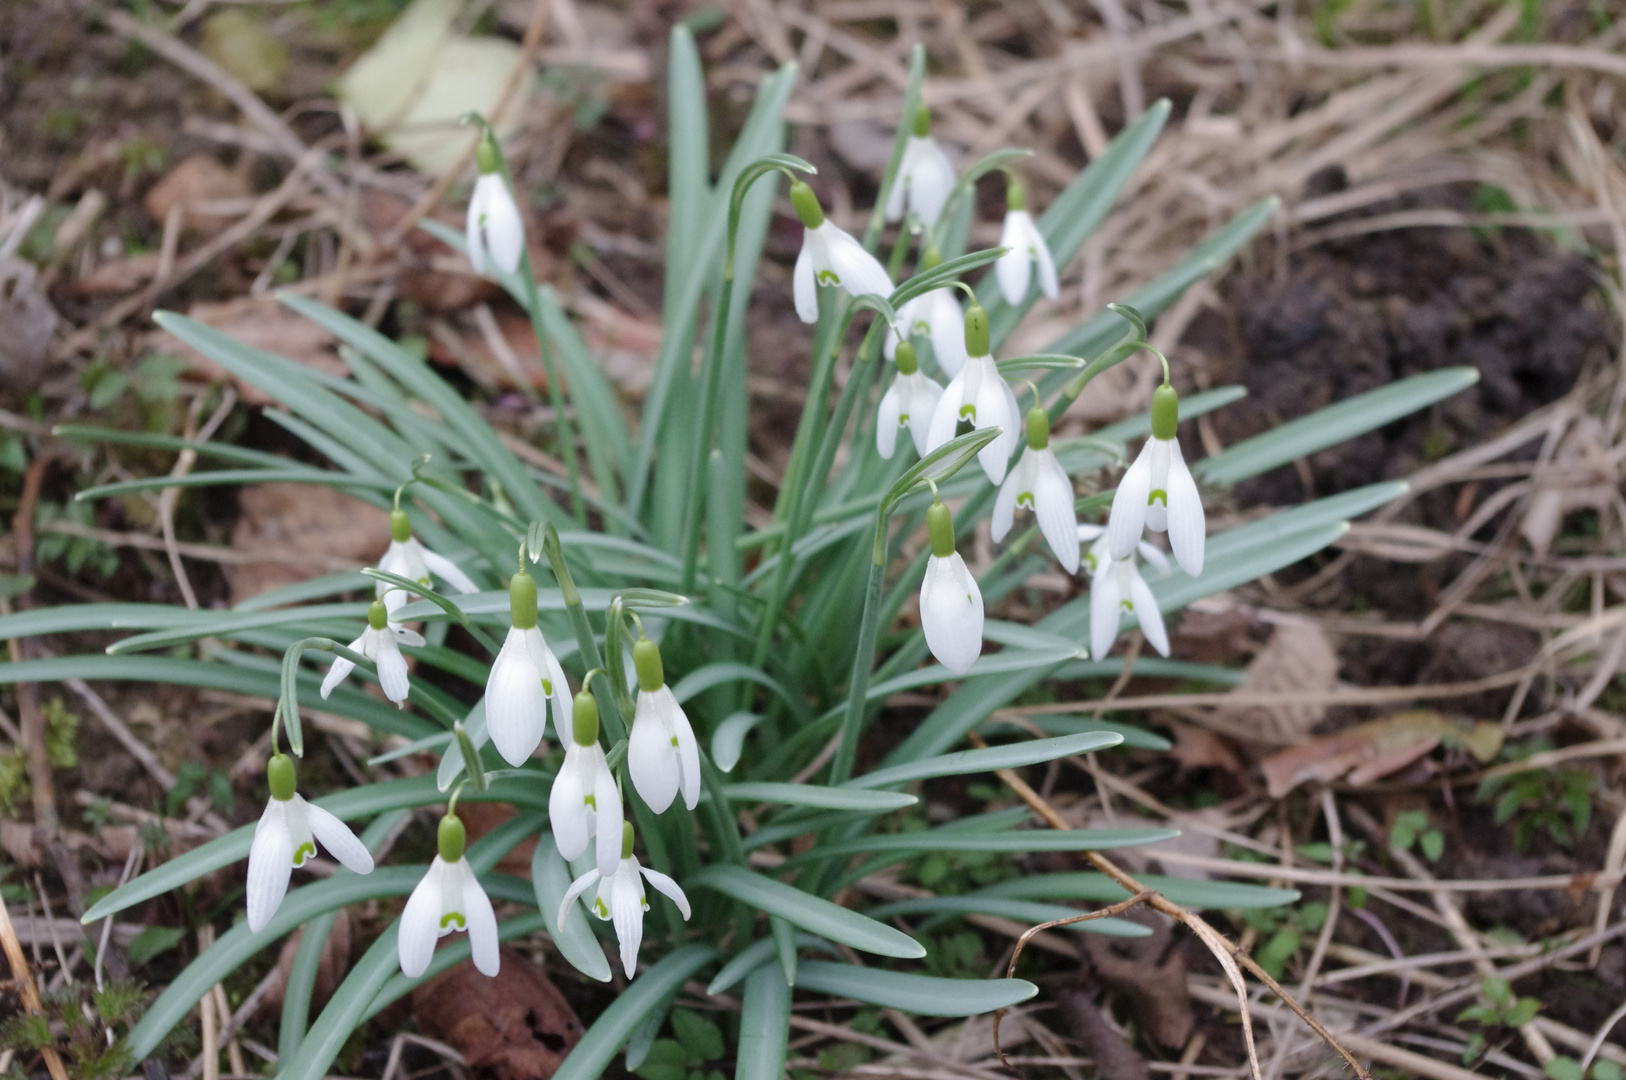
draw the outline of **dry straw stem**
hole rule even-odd
[[[1095,913],[1042,924],[1029,933],[1115,913],[1141,903],[1187,926],[1215,956],[1236,991],[1253,1080],[1262,1080],[1254,1039],[1246,986],[1237,965],[1241,963],[1351,1066],[1358,1080],[1371,1080],[1369,1073],[1336,1038],[1243,950],[1229,941],[1198,915],[1174,903],[1134,879],[1101,854],[1088,851],[1084,853],[1094,867],[1133,894],[1129,899]],[[998,777],[1054,828],[1069,831],[1072,827],[1046,800],[1011,769],[995,770]],[[1012,977],[1024,943],[1020,940],[1008,967],[1007,977]],[[987,747],[985,741],[973,731],[967,736],[975,747]],[[1000,1013],[995,1018],[994,1039],[1002,1060],[998,1037]]]
[[[33,1015],[43,1015],[43,1009],[35,981],[4,904],[0,904],[0,948],[4,951],[12,976],[10,983],[17,991],[22,1001],[24,1011]],[[46,1047],[41,1052],[52,1080],[70,1080],[59,1053],[53,1047]]]

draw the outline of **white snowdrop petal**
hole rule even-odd
[[[911,175],[910,202],[927,228],[933,227],[940,216],[955,183],[954,168],[946,154],[933,138],[925,137],[918,140],[917,157]]]
[[[1076,573],[1079,561],[1079,546],[1072,484],[1053,453],[1048,449],[1036,452],[1029,450],[1029,454],[1038,454],[1035,470],[1035,511],[1041,531],[1061,565],[1070,573]]]
[[[952,380],[939,398],[933,412],[927,435],[927,451],[932,451],[944,445],[954,437],[959,420],[959,414],[964,398],[964,371]]]
[[[545,649],[545,658],[552,685],[551,703],[556,737],[563,744],[567,738],[566,728],[571,726],[572,711],[569,684],[565,673],[556,656],[549,650]]]
[[[493,180],[492,193],[486,208],[485,227],[488,250],[494,263],[509,275],[517,272],[524,252],[525,238],[523,219],[505,180],[498,174],[490,174],[489,179]]]
[[[480,591],[479,586],[453,562],[448,558],[428,549],[423,549],[421,553],[427,569],[435,576],[445,582],[461,594],[471,594]]]
[[[1106,530],[1104,526],[1091,523],[1082,523],[1077,526],[1077,538],[1081,541],[1092,541],[1104,535]]]
[[[959,553],[955,552],[946,557],[931,556],[920,595],[921,622],[928,645],[934,657],[954,674],[961,675],[969,670],[980,654],[984,617],[982,598]]]
[[[473,962],[477,970],[489,977],[495,977],[500,969],[498,927],[492,903],[467,862],[459,860],[463,870],[462,911],[466,918]]]
[[[1090,601],[1091,629],[1091,652],[1096,661],[1104,660],[1110,653],[1119,628],[1121,595],[1117,574],[1110,572],[1110,567],[1098,567],[1092,581]]]
[[[1059,297],[1059,282],[1056,268],[1047,244],[1037,226],[1030,218],[1030,246],[1036,266],[1041,293],[1046,297],[1053,300]]]
[[[1147,501],[1152,488],[1150,447],[1154,440],[1149,439],[1118,485],[1109,514],[1107,533],[1111,555],[1115,562],[1128,557],[1141,539],[1145,525]]]
[[[247,920],[251,932],[258,933],[270,922],[285,895],[291,875],[294,845],[286,820],[286,809],[282,801],[271,798],[257,825],[249,853],[246,892]]]
[[[1136,548],[1141,557],[1156,568],[1162,576],[1166,577],[1170,572],[1170,565],[1166,556],[1163,551],[1147,541],[1142,541]]]
[[[640,871],[651,885],[674,902],[686,922],[691,917],[691,910],[686,895],[674,879],[665,874],[650,868],[639,866]]]
[[[374,867],[374,860],[367,848],[345,823],[323,807],[307,803],[304,808],[308,826],[323,850],[351,871],[363,875],[371,873]]]
[[[943,393],[942,387],[924,375],[918,373],[910,378],[911,383],[908,422],[910,433],[918,454],[924,456],[927,450],[930,427],[938,403]]]
[[[547,701],[542,691],[541,680],[542,675],[526,642],[526,631],[511,627],[497,658],[492,666],[486,689],[486,710],[488,734],[499,753],[510,765],[519,766],[531,756],[540,742],[545,729]]]
[[[472,267],[476,274],[485,274],[485,251],[481,218],[483,211],[483,189],[477,181],[471,197],[466,220],[466,235],[467,253]]]
[[[971,358],[968,364],[986,364],[990,371],[980,381],[975,399],[976,413],[975,425],[979,430],[994,427],[1000,428],[1000,434],[978,453],[978,461],[991,482],[999,485],[1004,479],[1010,458],[1016,447],[1018,439],[1017,428],[1019,414],[1016,409],[1014,396],[990,357]]]
[[[336,656],[321,686],[321,696],[324,700],[328,698],[332,690],[345,680],[355,667],[354,662],[342,656]],[[348,648],[352,651],[365,654],[364,647],[368,634],[364,632],[361,636],[349,643]]]
[[[387,698],[397,704],[404,702],[409,695],[410,687],[407,664],[394,637],[386,631],[380,631],[375,639],[375,651],[372,655],[377,665],[377,675]]]
[[[594,784],[596,861],[602,875],[611,876],[620,860],[623,838],[623,810],[618,789],[613,775],[603,763],[601,751]]]
[[[879,404],[876,427],[877,451],[883,459],[890,459],[894,454],[901,413],[900,386],[903,376],[899,375],[883,396]]]
[[[925,295],[921,302],[929,303],[928,314],[929,331],[936,360],[940,368],[951,378],[959,374],[967,359],[964,334],[964,313],[950,289],[941,289]]]
[[[1139,621],[1144,637],[1161,656],[1168,657],[1170,653],[1169,641],[1161,613],[1154,597],[1145,581],[1132,567],[1127,570],[1129,594],[1132,608]]]
[[[661,707],[668,711],[670,724],[677,746],[672,750],[679,773],[680,787],[686,808],[692,811],[697,807],[700,791],[700,765],[698,744],[687,716],[670,688],[664,686],[657,693],[661,698]]]
[[[1002,295],[1010,305],[1019,305],[1025,300],[1031,278],[1031,259],[1025,247],[1018,211],[1009,211],[1004,220],[999,246],[1010,249],[995,261],[995,273]]]
[[[442,913],[443,876],[447,865],[436,855],[425,875],[411,893],[398,923],[398,950],[402,972],[411,979],[424,974],[432,959],[438,938]]]
[[[809,324],[816,323],[818,319],[817,287],[813,248],[815,243],[814,233],[804,228],[804,243],[793,269],[793,293],[795,308],[801,321]]]
[[[868,252],[853,237],[827,222],[824,226],[827,251],[831,269],[836,275],[842,288],[852,296],[873,295],[887,297],[894,290],[889,275],[876,258]]]
[[[674,750],[658,716],[653,695],[646,692],[639,692],[634,722],[628,738],[627,759],[628,770],[636,791],[657,814],[666,812],[680,789]]]
[[[990,538],[997,543],[1003,541],[1013,527],[1015,511],[1023,477],[1025,471],[1022,467],[1027,461],[1026,453],[1023,458],[999,486],[990,520]]]
[[[900,165],[888,195],[885,212],[885,220],[889,222],[897,222],[904,216],[906,191],[909,186],[909,177],[915,153],[915,138],[911,137],[906,144],[904,153],[900,161]]]
[[[565,761],[550,790],[549,799],[549,817],[552,835],[561,854],[567,861],[577,858],[587,849],[589,837],[585,800],[588,790],[583,783],[579,765],[580,749],[572,744],[567,750]]]
[[[552,930],[555,934],[561,932],[571,912],[571,906],[576,902],[591,888],[601,880],[601,875],[595,866],[573,882],[562,899]]]
[[[386,629],[394,638],[398,645],[402,645],[414,647],[424,647],[427,643],[426,639],[415,630],[396,623],[388,623]]]
[[[620,955],[627,978],[631,979],[636,975],[637,957],[641,944],[644,916],[642,890],[637,883],[637,871],[633,871],[633,884],[630,888],[618,873],[610,898],[611,915],[620,946]]]
[[[1183,459],[1178,442],[1170,443],[1170,456],[1167,485],[1168,509],[1167,531],[1172,550],[1182,569],[1193,578],[1201,575],[1204,561],[1206,533],[1205,516],[1200,494],[1190,471]]]

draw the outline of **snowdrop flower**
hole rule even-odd
[[[895,222],[904,218],[905,200],[928,230],[934,226],[956,182],[954,169],[946,154],[930,135],[931,111],[922,103],[915,112],[913,133],[907,141],[886,207],[886,220]]]
[[[296,766],[286,754],[274,753],[266,767],[271,797],[256,827],[249,855],[247,883],[247,920],[251,932],[258,933],[270,922],[286,893],[293,868],[302,866],[317,853],[316,840],[340,863],[357,874],[369,874],[375,866],[370,852],[343,822],[324,808],[307,803],[296,791]]]
[[[1000,246],[1011,249],[995,261],[995,274],[1003,296],[1013,306],[1027,299],[1033,266],[1037,265],[1040,291],[1048,298],[1055,299],[1059,294],[1056,269],[1049,249],[1030,213],[1026,210],[1025,191],[1018,181],[1011,177],[1007,191],[1008,210],[1003,224]]]
[[[426,640],[416,632],[389,621],[385,602],[376,599],[369,607],[367,629],[347,647],[376,662],[378,678],[388,699],[403,708],[410,689],[406,662],[400,650],[399,645],[424,646]],[[321,695],[324,701],[355,667],[354,662],[340,655],[335,658],[321,686]]]
[[[952,287],[930,291],[906,302],[897,309],[898,323],[884,337],[884,353],[887,359],[894,359],[898,345],[904,340],[916,335],[929,335],[937,364],[948,377],[952,378],[960,372],[966,360],[965,337],[965,317]],[[932,269],[941,263],[941,254],[935,246],[927,249],[920,263],[921,272]]]
[[[551,701],[555,732],[563,742],[569,701],[568,683],[562,668],[537,626],[537,596],[535,580],[521,569],[510,580],[511,627],[489,674],[485,697],[488,734],[501,756],[511,765],[518,766],[532,755],[545,733],[548,708]]]
[[[1094,541],[1083,557],[1083,564],[1092,578],[1096,577],[1110,565],[1112,561],[1108,547],[1107,529],[1103,526],[1085,523],[1078,526],[1077,534],[1080,542]],[[1141,558],[1156,567],[1160,575],[1166,577],[1170,572],[1170,567],[1166,556],[1163,551],[1148,541],[1142,540],[1137,546],[1137,551]]]
[[[964,675],[980,655],[984,620],[984,607],[978,586],[955,547],[953,523],[948,506],[935,501],[928,511],[927,517],[932,553],[926,569],[919,600],[921,622],[928,646],[936,660],[956,675]]]
[[[997,426],[1002,432],[978,453],[978,460],[991,482],[998,484],[1004,480],[1010,456],[1016,447],[1019,410],[1014,394],[990,355],[987,310],[974,303],[964,316],[964,337],[967,359],[962,369],[950,382],[938,402],[928,431],[927,450],[934,450],[952,440],[960,421],[968,421],[978,430]]]
[[[790,186],[790,197],[804,226],[804,243],[793,270],[793,291],[797,313],[804,323],[815,323],[818,318],[817,285],[839,286],[853,296],[872,294],[887,297],[894,289],[884,266],[850,235],[827,220],[815,194],[805,182],[795,181]]]
[[[397,508],[390,515],[392,542],[379,563],[379,569],[427,587],[431,586],[431,575],[438,577],[461,594],[478,593],[479,587],[452,561],[424,547],[412,534],[411,522],[407,513]],[[383,600],[390,617],[394,621],[397,610],[408,602],[410,596],[403,590],[379,580],[376,589],[378,598]]]
[[[1096,660],[1102,660],[1109,654],[1118,631],[1122,611],[1131,611],[1138,619],[1145,638],[1159,654],[1165,657],[1169,656],[1169,643],[1162,617],[1152,593],[1136,567],[1133,554],[1123,560],[1109,559],[1097,568],[1092,579],[1090,611],[1091,617],[1091,649]]]
[[[556,846],[567,861],[578,858],[587,850],[589,838],[596,838],[596,860],[599,873],[608,878],[617,868],[621,825],[623,817],[619,790],[598,741],[599,716],[596,701],[585,688],[573,698],[572,739],[549,795],[549,820]]]
[[[488,135],[480,141],[476,156],[480,174],[475,183],[468,210],[466,233],[468,255],[475,273],[485,274],[488,254],[492,263],[506,273],[515,273],[519,267],[525,246],[524,223],[502,171],[495,141]]]
[[[656,642],[640,638],[633,650],[639,688],[633,725],[629,737],[626,760],[633,785],[645,802],[658,814],[667,810],[681,789],[685,806],[691,811],[697,806],[700,787],[700,768],[698,744],[685,713],[664,680],[662,659]]]
[[[1037,404],[1026,414],[1027,445],[1020,459],[1000,487],[991,517],[991,537],[996,542],[1002,541],[1012,528],[1015,508],[1021,507],[1035,513],[1042,533],[1061,564],[1071,573],[1076,572],[1079,564],[1079,543],[1072,482],[1049,446],[1050,427],[1048,412]]]
[[[890,459],[894,453],[898,428],[908,426],[918,454],[925,455],[929,428],[937,405],[943,391],[937,383],[919,371],[913,345],[905,340],[896,350],[898,374],[880,401],[876,430],[877,450],[883,458]]]
[[[590,907],[599,920],[613,921],[620,947],[620,953],[626,975],[630,979],[636,975],[637,956],[642,940],[644,914],[649,908],[642,879],[647,878],[648,882],[673,901],[686,922],[691,913],[687,898],[680,886],[669,876],[641,865],[633,853],[634,834],[631,823],[623,823],[621,857],[612,874],[604,875],[596,867],[574,881],[562,900],[556,919],[555,932],[560,932],[572,905],[596,884],[597,890]]]
[[[1206,525],[1202,502],[1192,474],[1184,461],[1176,436],[1178,420],[1178,396],[1167,381],[1155,391],[1152,409],[1152,432],[1118,486],[1108,518],[1109,549],[1115,561],[1128,557],[1141,537],[1143,526],[1155,532],[1167,531],[1173,553],[1184,573],[1196,578],[1203,569]]]
[[[462,822],[451,811],[441,819],[438,831],[438,852],[425,875],[410,895],[399,922],[398,944],[401,972],[412,979],[423,974],[431,962],[438,938],[457,931],[468,932],[474,965],[484,975],[495,978],[500,968],[498,927],[491,902],[464,856],[466,835]]]

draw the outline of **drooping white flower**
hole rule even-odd
[[[898,374],[879,403],[876,431],[877,449],[883,459],[890,459],[895,451],[897,431],[902,426],[908,426],[918,454],[925,455],[930,425],[938,402],[943,392],[941,387],[918,369],[913,345],[905,340],[896,351]]]
[[[1035,513],[1042,533],[1058,560],[1071,574],[1077,571],[1079,559],[1079,546],[1072,482],[1049,445],[1049,417],[1045,409],[1036,404],[1026,415],[1027,444],[1020,459],[1000,487],[991,517],[991,538],[996,542],[1002,541],[1012,528],[1015,508],[1021,507]]]
[[[571,741],[549,795],[549,820],[555,843],[565,860],[573,860],[586,852],[590,838],[596,840],[596,864],[601,874],[612,875],[618,862],[623,815],[619,790],[598,740],[598,709],[593,697],[585,688],[574,697]]]
[[[368,616],[369,626],[347,647],[374,661],[377,666],[377,675],[387,698],[403,708],[410,689],[406,660],[399,649],[402,644],[419,647],[425,645],[425,639],[414,631],[389,621],[384,601],[376,600],[370,606]],[[321,686],[321,695],[324,701],[355,667],[354,662],[339,655],[334,660]]]
[[[891,280],[881,263],[850,235],[826,219],[816,196],[805,183],[798,181],[790,186],[791,199],[804,225],[804,243],[793,270],[793,293],[798,316],[807,324],[818,320],[818,285],[838,286],[854,297],[871,294],[886,297],[894,290]]]
[[[1203,569],[1206,533],[1205,514],[1195,480],[1183,459],[1176,435],[1178,419],[1178,398],[1172,387],[1165,383],[1155,391],[1152,412],[1152,433],[1118,485],[1109,515],[1108,528],[1109,545],[1114,561],[1127,557],[1141,538],[1143,528],[1168,533],[1171,548],[1183,572],[1195,578]]]
[[[488,138],[482,139],[477,151],[477,161],[480,172],[471,195],[466,225],[466,237],[469,259],[476,273],[485,274],[488,254],[492,263],[510,275],[518,270],[524,250],[525,240],[523,219],[501,170],[495,145]]]
[[[412,534],[410,518],[406,512],[396,508],[391,515],[392,542],[379,563],[379,569],[428,587],[432,584],[432,574],[462,594],[478,593],[479,587],[452,561],[424,547]],[[398,609],[408,603],[410,598],[406,592],[380,580],[376,586],[376,595],[383,600],[392,622]]]
[[[682,888],[669,876],[641,865],[633,853],[633,831],[630,823],[624,823],[622,856],[612,874],[604,875],[596,867],[574,881],[561,902],[554,927],[555,932],[560,932],[572,904],[596,885],[598,889],[589,907],[600,920],[613,921],[620,947],[620,954],[626,976],[630,979],[636,975],[637,957],[642,938],[644,913],[649,909],[643,878],[674,902],[685,920],[690,918],[690,907]]]
[[[665,684],[663,666],[657,644],[643,638],[634,645],[634,661],[640,688],[627,751],[627,766],[636,791],[657,814],[665,812],[681,789],[685,806],[691,811],[698,805],[701,777],[698,745],[688,719],[670,688]]]
[[[964,312],[950,287],[930,291],[905,302],[899,309],[897,326],[886,334],[884,348],[886,359],[894,359],[899,342],[914,335],[929,335],[937,364],[950,379],[959,374],[966,360]],[[931,269],[923,262],[922,269]]]
[[[1086,570],[1093,579],[1112,564],[1106,526],[1085,523],[1078,526],[1077,533],[1080,542],[1091,541],[1091,547],[1083,554],[1082,562]],[[1166,553],[1144,538],[1137,546],[1137,552],[1141,558],[1155,567],[1161,576],[1166,577],[1171,572]]]
[[[357,874],[369,874],[375,866],[370,852],[344,823],[326,809],[306,802],[296,791],[296,770],[291,758],[276,752],[266,767],[271,795],[255,830],[249,855],[246,893],[247,921],[251,932],[258,933],[270,922],[286,893],[293,868],[302,866],[317,853],[316,841],[344,866]]]
[[[398,949],[402,973],[413,979],[425,973],[434,955],[437,939],[452,932],[468,932],[474,966],[483,974],[494,978],[500,971],[498,928],[492,904],[464,856],[466,836],[461,820],[450,813],[441,819],[438,836],[438,853],[409,898],[400,918],[398,933]]]
[[[1057,272],[1049,249],[1033,218],[1026,208],[1025,191],[1019,183],[1012,178],[1007,189],[1008,210],[1003,223],[1000,246],[1010,249],[995,261],[995,275],[1006,302],[1016,306],[1026,300],[1034,266],[1037,266],[1039,286],[1043,296],[1054,300],[1059,294]]]
[[[518,766],[531,756],[545,734],[548,708],[551,703],[556,734],[563,742],[569,709],[569,691],[565,673],[537,626],[536,581],[522,570],[510,580],[511,627],[489,673],[485,699],[487,731],[498,751],[509,764]]]
[[[959,374],[952,379],[939,399],[928,431],[927,450],[934,450],[952,440],[959,422],[966,419],[978,430],[997,426],[1001,433],[978,453],[978,460],[989,479],[997,485],[1004,480],[1010,456],[1017,446],[1017,427],[1021,415],[1013,392],[988,352],[987,313],[980,305],[973,304],[964,318],[967,359]]]
[[[906,202],[928,230],[934,226],[954,186],[955,174],[953,166],[946,154],[930,134],[930,112],[924,104],[916,109],[913,133],[907,141],[886,207],[886,220],[895,222],[903,219]]]
[[[978,586],[955,547],[952,518],[947,506],[935,501],[927,515],[932,554],[928,561],[919,598],[921,623],[928,646],[936,660],[956,675],[964,675],[980,656],[984,621],[984,604]]]
[[[1169,656],[1169,642],[1162,617],[1154,597],[1135,565],[1135,560],[1132,554],[1124,560],[1111,559],[1105,566],[1099,566],[1092,577],[1091,598],[1091,649],[1096,660],[1102,660],[1109,654],[1118,631],[1122,612],[1131,611],[1138,619],[1145,638],[1159,654],[1165,657]]]

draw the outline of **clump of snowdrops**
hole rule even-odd
[[[164,989],[127,1036],[131,1052],[145,1058],[216,982],[294,929],[304,927],[281,1018],[276,1075],[320,1078],[353,1031],[421,981],[465,960],[496,976],[500,941],[541,935],[586,978],[626,983],[561,1067],[564,1080],[596,1076],[621,1049],[635,1068],[660,1030],[678,987],[699,976],[731,1007],[737,1077],[781,1078],[793,998],[812,994],[943,1017],[1002,1009],[1037,993],[1022,979],[944,979],[918,973],[925,946],[895,920],[984,913],[1037,922],[1076,911],[1057,902],[1125,898],[1100,874],[1036,874],[965,896],[920,898],[857,909],[835,902],[857,881],[928,852],[1089,851],[1168,839],[1164,828],[1047,831],[1018,808],[906,833],[895,828],[921,781],[1160,741],[1146,731],[1070,716],[1039,717],[1042,738],[993,714],[1032,687],[1117,677],[1114,640],[1135,625],[1155,652],[1137,671],[1230,685],[1238,673],[1171,659],[1163,613],[1313,555],[1404,486],[1380,483],[1207,536],[1202,495],[1389,421],[1468,385],[1473,373],[1440,372],[1359,398],[1187,466],[1179,422],[1240,397],[1234,387],[1180,398],[1143,322],[1235,252],[1272,212],[1264,202],[1217,231],[1161,278],[1033,356],[998,355],[1038,296],[1055,297],[1067,267],[1157,137],[1169,107],[1155,104],[1035,218],[1019,175],[1023,150],[1000,150],[960,169],[932,136],[917,49],[892,160],[868,223],[850,233],[824,214],[810,165],[781,151],[793,66],[768,77],[719,177],[711,178],[703,82],[692,38],[673,34],[669,252],[663,348],[635,425],[554,293],[532,276],[518,203],[496,142],[482,134],[466,235],[426,225],[509,291],[534,320],[557,424],[546,449],[565,464],[558,474],[527,468],[423,358],[340,312],[290,294],[282,299],[341,340],[350,378],[315,372],[172,313],[162,326],[279,403],[265,414],[330,459],[327,469],[213,442],[191,448],[236,467],[189,476],[190,484],[284,481],[328,485],[390,509],[393,540],[374,570],[314,579],[219,612],[131,605],[55,608],[53,628],[143,628],[100,655],[9,665],[11,681],[77,677],[181,682],[276,699],[263,818],[134,878],[85,914],[93,922],[247,858],[243,918]],[[792,279],[812,358],[808,392],[770,524],[746,527],[746,306],[780,183],[805,231]],[[305,801],[295,763],[307,750],[300,708],[319,692],[323,709],[408,741],[383,757],[439,755],[429,775],[376,782]],[[1162,367],[1147,413],[1080,438],[1052,439],[1052,430],[1097,374],[1135,355]],[[335,911],[377,900],[386,918],[406,901],[314,1020],[310,989]],[[892,693],[934,686],[940,703],[873,768],[858,769],[860,741]],[[1058,565],[1090,586],[1032,626],[986,618],[985,610]],[[441,805],[431,865],[375,865],[373,854],[411,812]],[[1290,902],[1282,890],[1153,879],[1177,902],[1231,908]],[[998,248],[965,253],[977,180],[1004,181],[1008,207]],[[519,813],[472,843],[457,808],[473,800],[510,803]],[[535,838],[529,881],[493,872],[503,855]],[[999,555],[974,571],[963,550],[986,518]],[[185,448],[175,440],[80,428],[73,436]],[[292,870],[327,855],[343,869],[294,886]],[[82,492],[90,498],[174,485],[161,476]],[[1077,929],[1133,936],[1141,927],[1102,918]],[[332,601],[366,583],[371,599]]]

